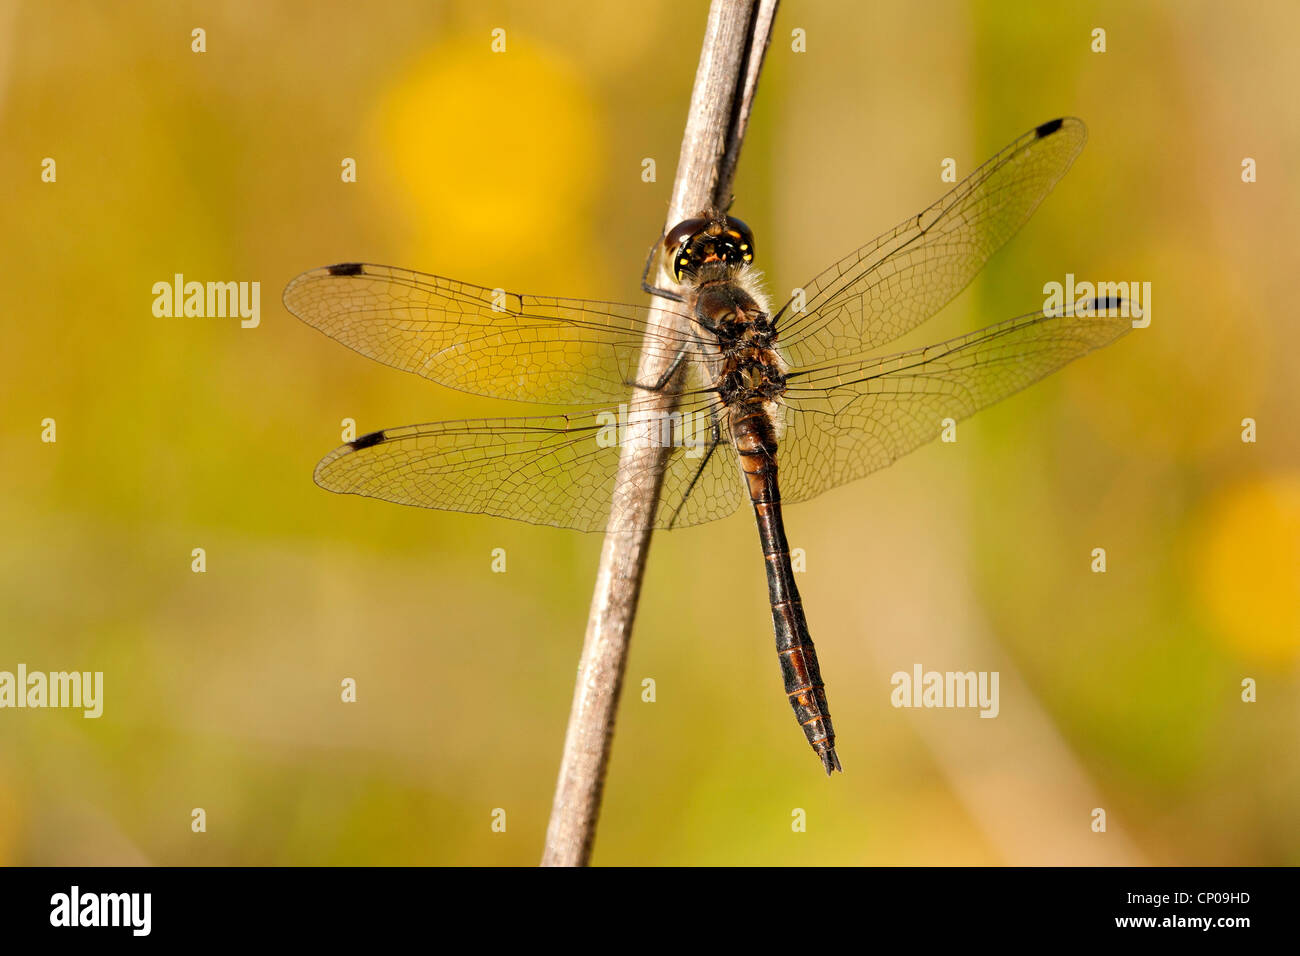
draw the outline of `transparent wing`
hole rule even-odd
[[[293,279],[284,291],[284,305],[304,322],[367,357],[459,390],[493,397],[550,404],[594,404],[622,400],[635,377],[649,322],[650,307],[518,294],[388,266],[352,263],[312,270]],[[651,352],[666,365],[683,349],[693,350],[694,339],[658,326]]]
[[[560,415],[442,422],[389,429],[367,435],[328,454],[316,467],[315,481],[326,490],[372,497],[407,505],[505,517],[532,523],[592,531],[604,530],[608,521],[625,427],[647,419],[636,406]],[[653,527],[664,529],[701,523],[730,515],[745,497],[735,454],[723,429],[713,427],[719,406],[713,397],[687,396],[673,418],[655,418],[650,423],[669,454]]]
[[[1085,144],[1086,128],[1079,119],[1067,118],[1048,122],[1028,132],[968,176],[937,203],[843,259],[805,285],[804,311],[793,312],[794,298],[787,302],[778,324],[783,350],[793,367],[808,366],[859,355],[894,340],[932,316],[966,286],[994,252],[1022,226],[1071,165]]]
[[[779,452],[782,500],[804,501],[836,486],[861,478],[939,436],[944,418],[960,420],[1012,394],[1087,353],[1115,341],[1131,328],[1132,319],[1115,313],[1126,311],[1112,304],[1105,315],[1052,316],[1039,311],[934,346],[862,362],[841,363],[793,373],[784,400],[786,425]]]

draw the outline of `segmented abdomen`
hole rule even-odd
[[[842,769],[834,748],[835,738],[822,677],[793,573],[788,545],[783,526],[777,471],[776,426],[763,403],[742,403],[730,409],[730,428],[755,513],[764,554],[775,637],[786,693],[809,742],[822,761],[827,774]]]

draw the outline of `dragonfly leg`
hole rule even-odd
[[[667,525],[668,530],[675,526],[676,521],[716,450],[722,442],[721,430],[716,409],[710,409],[711,424],[710,433],[710,443],[695,474],[683,494],[681,500],[674,509],[673,514]]]
[[[658,392],[663,390],[682,365],[685,359],[687,350],[683,347],[676,354],[669,366],[654,384],[644,384],[634,380],[628,383],[636,387],[647,391]]]

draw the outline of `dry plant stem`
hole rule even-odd
[[[585,866],[590,859],[626,660],[651,534],[646,528],[653,523],[667,450],[649,442],[650,430],[632,425],[623,449],[584,643],[542,864],[546,866]],[[727,205],[736,164],[778,0],[712,0],[665,228],[715,205]],[[645,349],[638,374],[638,382],[658,381],[668,366],[661,349]],[[659,411],[670,411],[679,398],[676,389],[669,388],[657,393],[640,391],[634,401]],[[684,332],[680,315],[655,307],[651,316],[651,338],[657,326]]]

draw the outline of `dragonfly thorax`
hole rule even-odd
[[[749,348],[771,349],[778,335],[753,271],[746,265],[737,266],[711,262],[701,267],[695,287],[687,301],[699,325],[715,336],[721,350],[727,352]]]
[[[778,398],[786,391],[786,377],[779,358],[773,350],[764,348],[746,348],[731,352],[724,357],[718,389],[724,404],[733,405],[738,403],[767,402]]]

